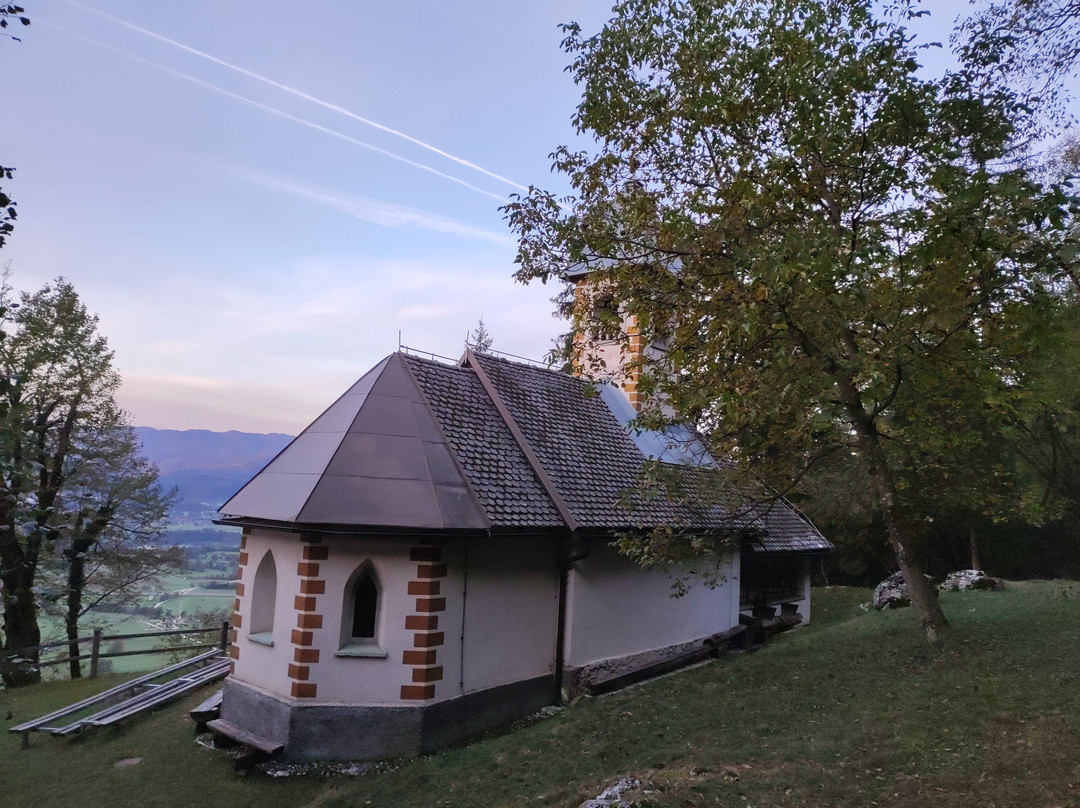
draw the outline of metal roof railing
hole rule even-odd
[[[480,353],[498,358],[517,360],[542,369],[551,369],[551,365],[543,361],[514,354],[504,351],[490,348]],[[422,358],[429,358],[433,360],[440,360],[457,365],[458,359],[438,354],[434,352],[399,344],[399,351]],[[476,351],[476,346],[466,341],[465,348]]]

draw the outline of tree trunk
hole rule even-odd
[[[978,533],[973,525],[969,525],[969,536],[970,558],[970,569],[982,571],[982,567],[978,552]]]
[[[890,541],[912,603],[919,615],[929,643],[935,643],[940,632],[948,627],[948,622],[940,606],[937,590],[927,579],[913,552],[913,539],[900,512],[895,481],[871,414],[864,407],[857,387],[851,378],[840,377],[838,384],[854,428],[859,451],[866,463],[881,507]]]
[[[7,687],[17,687],[39,682],[41,677],[37,664],[39,657],[40,632],[37,621],[36,603],[32,587],[33,575],[24,565],[14,569],[5,569],[2,575],[4,590],[3,600],[4,610],[4,652],[0,659],[0,676]]]
[[[890,542],[907,587],[911,602],[919,614],[928,642],[935,643],[940,632],[948,627],[948,622],[940,606],[937,590],[927,579],[920,564],[912,551],[913,541],[898,511],[896,494],[890,469],[886,466],[875,468],[871,462],[871,474],[882,507]]]
[[[75,545],[70,552],[68,576],[67,611],[65,617],[65,623],[67,638],[69,642],[70,672],[71,679],[81,678],[81,664],[78,637],[78,622],[81,610],[81,599],[85,579],[84,570],[85,564],[83,555]]]
[[[920,563],[907,552],[908,543],[892,539],[892,528],[890,528],[890,539],[898,560],[900,570],[904,577],[912,604],[918,612],[929,643],[935,643],[940,632],[948,628],[949,624],[941,608],[936,588],[924,573]]]
[[[37,623],[36,602],[32,588],[37,558],[29,558],[20,545],[15,528],[15,509],[16,495],[8,486],[0,483],[0,545],[0,582],[3,588],[3,651],[0,655],[0,678],[7,687],[16,687],[40,681],[40,672],[36,665],[39,658],[40,631]]]
[[[109,524],[115,510],[111,500],[95,512],[91,520],[91,512],[85,509],[80,510],[74,521],[76,525],[81,526],[64,555],[68,563],[68,582],[65,621],[67,637],[69,641],[70,673],[72,679],[81,678],[79,645],[77,641],[79,628],[79,619],[82,613],[82,598],[86,582],[85,560],[87,554]]]

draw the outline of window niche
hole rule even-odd
[[[372,564],[366,561],[353,574],[346,585],[343,601],[340,646],[337,656],[386,657],[386,653],[380,646],[378,640],[381,605],[381,587]]]
[[[261,644],[272,646],[277,592],[277,582],[276,565],[271,551],[268,550],[263,557],[255,573],[251,603],[248,639]]]
[[[762,558],[745,551],[742,556],[740,579],[740,608],[744,609],[754,606],[770,606],[785,602],[793,602],[801,600],[804,596],[804,580],[807,573],[806,558],[802,556]]]
[[[623,340],[627,337],[625,330],[625,317],[615,297],[613,290],[609,288],[601,288],[589,299],[590,311],[590,323],[589,336],[592,340],[609,342]]]

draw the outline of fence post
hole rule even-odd
[[[219,643],[222,653],[224,654],[228,651],[229,636],[230,622],[226,619],[222,624]]]
[[[95,628],[93,632],[89,677],[94,678],[98,675],[99,659],[101,643],[103,631],[101,628]]]

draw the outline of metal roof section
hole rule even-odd
[[[582,260],[571,264],[562,270],[559,274],[564,281],[575,283],[595,273],[603,273],[614,268],[632,266],[641,262],[642,258],[639,249],[634,249],[630,253],[620,256],[607,256],[593,255]],[[676,256],[670,259],[667,264],[668,269],[676,273],[680,272],[682,268],[682,259]]]
[[[284,522],[294,521],[307,500],[337,448],[342,434],[348,429],[371,389],[388,362],[388,357],[375,366],[339,398],[219,509],[222,515],[239,515]]]
[[[636,446],[646,458],[681,465],[718,467],[697,435],[684,424],[671,424],[663,431],[643,429],[634,424],[638,414],[622,390],[615,384],[609,381],[595,383],[600,397],[614,416],[628,431]]]
[[[490,524],[457,463],[429,405],[402,355],[395,354],[382,361],[353,386],[218,511],[231,518],[274,521],[309,526],[321,525],[429,529],[486,529]]]

